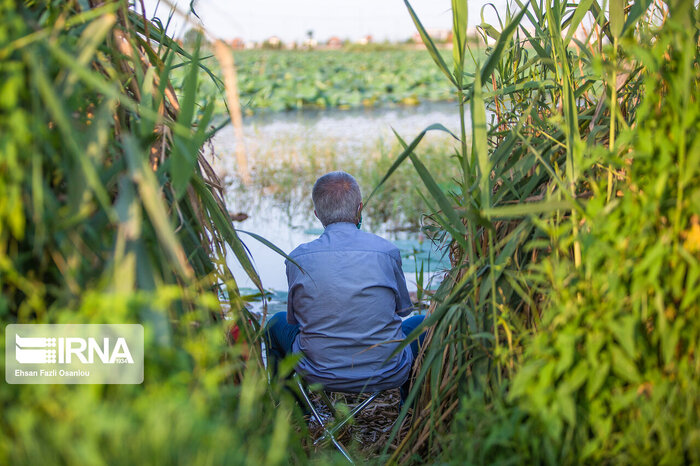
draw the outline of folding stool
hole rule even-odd
[[[336,423],[333,427],[329,428],[323,420],[318,411],[318,409],[313,403],[309,395],[308,387],[299,374],[294,373],[293,378],[306,404],[310,410],[312,415],[323,429],[323,435],[314,442],[314,446],[329,439],[350,463],[355,464],[347,451],[334,435],[360,412],[374,401],[382,391],[371,392],[370,396],[356,406],[342,419],[337,419],[338,414],[334,407],[332,402],[324,390],[320,390],[320,395],[323,402],[328,408],[335,419]]]

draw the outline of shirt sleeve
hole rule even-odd
[[[295,273],[292,269],[292,267],[296,267],[288,261],[285,261],[286,268],[286,272],[288,284],[287,309],[287,323],[294,325],[299,325],[295,315],[293,303],[294,279]]]
[[[397,293],[396,308],[396,312],[400,317],[405,317],[413,311],[413,305],[408,291],[404,274],[402,268],[402,261],[399,253],[397,260],[393,261],[394,265],[394,272],[396,283]]]

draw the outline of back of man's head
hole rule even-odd
[[[316,182],[312,191],[312,197],[316,214],[324,227],[330,224],[341,222],[357,223],[358,219],[358,212],[362,199],[360,189],[358,184],[354,177],[347,173],[342,171],[334,171],[320,177]]]

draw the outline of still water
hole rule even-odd
[[[409,141],[431,124],[440,123],[455,134],[459,135],[459,118],[458,105],[454,102],[434,102],[411,107],[375,108],[364,108],[341,111],[337,110],[309,110],[259,115],[243,118],[244,143],[250,164],[253,168],[256,163],[270,162],[270,158],[285,158],[291,153],[307,156],[304,152],[318,145],[319,141],[332,142],[337,152],[349,157],[362,156],[362,151],[368,144],[379,143],[388,144],[396,140],[391,129],[396,130],[401,137]],[[235,151],[236,143],[232,126],[227,126],[217,133],[213,140],[215,152],[219,158],[219,166],[229,173],[235,173]],[[444,133],[429,133],[425,138],[450,138]]]
[[[286,188],[296,191],[297,195],[281,198],[255,187],[256,168],[263,164],[271,164],[288,157],[310,157],[321,142],[325,148],[331,146],[342,166],[342,160],[363,156],[363,149],[374,144],[389,144],[395,140],[392,127],[405,139],[410,140],[432,123],[441,123],[455,134],[459,134],[459,119],[457,105],[453,103],[434,103],[411,107],[341,111],[307,111],[257,116],[244,119],[245,148],[254,181],[252,186],[245,189],[228,189],[226,197],[227,204],[231,212],[247,214],[248,218],[234,223],[236,229],[255,233],[266,238],[287,254],[300,244],[314,239],[322,233],[322,225],[314,216],[310,194],[311,186],[294,186]],[[364,217],[363,228],[386,238],[395,243],[402,253],[404,270],[409,290],[414,291],[419,287],[421,264],[424,270],[423,287],[435,288],[450,263],[444,252],[444,244],[435,244],[416,229],[405,230],[394,224],[380,223]],[[285,309],[287,284],[283,257],[245,233],[239,233],[250,252],[264,287],[273,293],[270,312]],[[211,159],[216,170],[229,186],[237,185],[235,154],[236,144],[233,128],[229,126],[222,129],[212,141],[213,153]],[[243,291],[253,291],[253,284],[238,263],[233,254],[229,254],[228,263]],[[433,133],[425,138],[451,138],[446,133]],[[362,186],[364,197],[374,186]]]

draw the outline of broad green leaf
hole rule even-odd
[[[569,424],[574,425],[576,421],[576,414],[575,403],[573,397],[569,394],[562,390],[558,390],[556,393],[556,400],[562,416]]]
[[[496,28],[491,25],[486,23],[482,23],[479,27],[486,33],[486,35],[494,39],[494,40],[498,40],[501,34],[496,29]]]
[[[604,384],[609,374],[610,368],[610,362],[604,361],[597,366],[593,366],[589,372],[589,377],[586,386],[586,395],[588,399],[593,399]]]
[[[577,339],[574,333],[567,332],[561,332],[556,336],[555,343],[555,347],[557,351],[557,362],[554,373],[555,377],[559,377],[564,372],[568,370],[573,364],[576,352],[576,343]]]
[[[634,358],[636,353],[635,348],[635,329],[637,322],[637,318],[633,315],[626,315],[613,320],[608,324],[615,338],[622,348],[630,358]]]
[[[609,344],[612,358],[612,368],[613,372],[627,381],[633,383],[639,383],[641,379],[639,372],[633,360],[629,357],[626,354],[620,347],[613,343]]]
[[[543,367],[547,363],[543,360],[527,361],[518,371],[512,382],[511,388],[508,394],[508,399],[512,401],[516,400],[519,397],[525,395],[530,387],[535,385]]]

